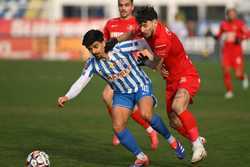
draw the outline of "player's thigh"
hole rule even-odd
[[[187,109],[189,103],[190,97],[190,95],[187,89],[183,88],[179,88],[176,93],[173,100],[172,106],[172,110],[174,111],[178,114],[179,114],[185,110]]]
[[[112,103],[113,93],[113,89],[107,84],[104,89],[102,95],[102,97],[105,103],[110,105],[111,107]]]
[[[200,79],[198,75],[196,74],[192,74],[194,75],[190,75],[181,77],[181,78],[178,85],[177,86],[177,90],[175,95],[173,99],[172,107],[172,111],[173,110],[179,114],[185,110],[186,110],[190,102],[191,104],[192,102],[192,97],[194,97],[198,91],[200,87]]]

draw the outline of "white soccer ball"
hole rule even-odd
[[[32,152],[28,155],[26,162],[26,167],[48,167],[50,166],[49,157],[45,152],[38,150],[36,150]]]

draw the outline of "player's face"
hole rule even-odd
[[[236,11],[233,9],[231,9],[227,11],[227,15],[229,20],[233,20],[236,19],[237,15]]]
[[[131,15],[132,17],[132,13],[134,9],[134,7],[131,1],[132,0],[118,0],[118,5],[120,16],[121,18],[125,19],[130,17]]]
[[[105,53],[104,46],[105,48],[105,43],[104,41],[102,42],[96,41],[88,47],[88,49],[97,59],[98,57],[98,59],[103,57]]]
[[[151,38],[153,35],[154,34],[157,23],[154,19],[153,21],[147,21],[140,24],[140,29],[143,36],[143,37],[147,39],[147,38]]]

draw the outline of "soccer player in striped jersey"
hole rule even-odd
[[[136,104],[140,107],[142,117],[160,134],[166,139],[172,149],[175,150],[176,156],[182,160],[184,157],[184,148],[171,134],[159,116],[153,113],[153,107],[156,102],[156,100],[152,92],[152,85],[151,81],[144,71],[137,65],[138,61],[130,53],[135,49],[143,48],[138,41],[130,41],[118,44],[114,48],[111,52],[105,53],[105,44],[102,31],[96,30],[90,30],[84,35],[83,44],[90,52],[93,56],[86,63],[82,74],[78,80],[74,83],[66,95],[58,98],[58,106],[63,107],[65,102],[77,96],[86,85],[90,81],[94,74],[98,75],[108,83],[114,91],[112,107],[112,119],[113,129],[120,141],[122,145],[136,157],[136,159],[133,165],[137,167],[149,165],[149,158],[144,154],[131,133],[126,126],[129,117]]]
[[[126,32],[134,31],[138,26],[138,24],[135,18],[132,14],[132,13],[134,9],[133,0],[118,0],[118,6],[120,17],[116,18],[109,19],[104,27],[104,36],[105,40],[109,40],[114,37],[117,37]],[[151,149],[153,150],[157,149],[159,141],[158,140],[157,134],[150,125],[147,121],[142,118],[140,110],[136,107],[135,107],[134,111],[130,115],[133,120],[138,124],[142,126],[146,131],[151,140]],[[102,96],[103,100],[106,105],[108,111],[111,113],[113,91],[109,85],[106,85],[103,91]],[[117,145],[120,143],[115,134],[113,137],[113,142],[112,140],[113,145]]]

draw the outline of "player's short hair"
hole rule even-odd
[[[135,15],[136,19],[139,24],[144,23],[147,21],[151,21],[156,19],[157,21],[158,17],[158,16],[156,12],[152,6],[146,6],[142,7],[137,10],[136,11]]]
[[[92,44],[97,41],[101,42],[104,41],[103,33],[99,30],[92,29],[90,30],[86,33],[85,34],[82,41],[82,45],[85,45],[87,48]]]
[[[234,11],[236,14],[237,12],[236,8],[232,7],[228,8],[226,10],[226,15],[228,15],[230,11]]]
[[[130,0],[131,4],[134,4],[134,0]],[[118,0],[118,4],[119,2],[121,0]]]

